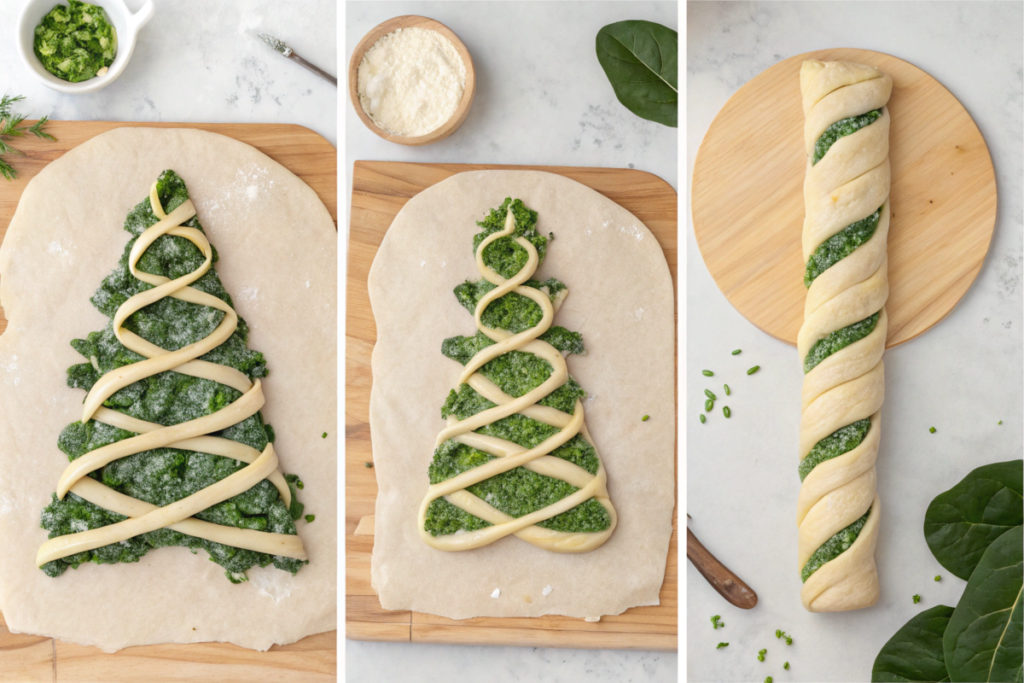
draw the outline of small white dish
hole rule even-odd
[[[62,0],[27,0],[22,8],[17,31],[19,53],[28,70],[43,84],[62,93],[74,94],[95,92],[105,87],[117,79],[124,70],[134,50],[139,31],[153,16],[155,9],[153,0],[146,0],[138,12],[132,13],[122,0],[97,0],[91,3],[102,7],[116,32],[118,46],[114,60],[105,74],[80,83],[73,83],[58,78],[46,70],[34,52],[34,30],[56,4],[68,4]]]

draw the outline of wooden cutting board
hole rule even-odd
[[[799,84],[800,65],[807,59],[850,61],[876,66],[893,78],[890,112],[891,218],[888,241],[890,295],[886,307],[889,320],[887,346],[894,346],[923,333],[949,313],[974,281],[985,259],[994,229],[997,205],[995,174],[985,141],[967,110],[937,80],[908,62],[886,54],[858,49],[829,49],[794,56],[772,66],[742,86],[716,116],[698,150],[692,177],[692,216],[696,239],[706,264],[720,289],[743,316],[771,336],[794,345],[802,321],[805,296],[801,236],[804,211],[802,187],[806,162],[803,138],[804,117]]]
[[[677,650],[678,583],[677,522],[675,515],[664,581],[658,606],[632,608],[621,615],[602,618],[598,624],[556,615],[536,618],[480,618],[456,620],[416,612],[383,610],[370,584],[370,565],[373,542],[373,519],[377,487],[374,470],[365,466],[372,461],[368,410],[372,376],[369,359],[377,336],[369,301],[367,279],[372,260],[394,217],[409,199],[428,187],[460,172],[492,169],[537,170],[560,174],[590,187],[632,212],[651,230],[662,247],[675,285],[677,272],[677,193],[660,178],[637,170],[592,168],[403,163],[358,161],[354,164],[347,283],[346,345],[346,515],[345,533],[346,571],[346,637],[358,640],[547,647]]]
[[[0,613],[0,682],[46,681],[51,683],[97,681],[108,683],[215,681],[219,683],[247,683],[256,680],[304,683],[335,681],[337,668],[336,631],[313,635],[289,646],[275,646],[263,653],[224,643],[178,644],[132,647],[109,655],[96,648],[70,644],[48,638],[10,633]],[[120,127],[196,128],[222,134],[252,145],[286,167],[314,189],[337,224],[337,151],[328,141],[305,127],[281,124],[214,124],[53,121],[45,129],[58,139],[54,142],[22,137],[14,144],[27,155],[11,160],[20,177],[12,183],[0,179],[0,243],[4,236],[26,184],[48,164],[71,149],[101,133]],[[0,308],[0,334],[8,324]]]

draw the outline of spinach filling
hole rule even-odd
[[[806,265],[804,280],[805,286],[809,288],[814,280],[826,270],[854,252],[859,247],[868,241],[874,234],[880,221],[881,207],[871,215],[848,226],[822,243],[811,256]]]
[[[521,517],[565,498],[579,489],[565,482],[519,467],[470,486],[467,490],[511,517]],[[530,353],[514,351],[489,361],[478,371],[512,397],[521,397],[547,380],[553,369],[548,362]],[[492,302],[480,318],[486,326],[518,333],[538,324],[542,316],[539,305],[514,291]],[[431,484],[439,483],[493,460],[494,456],[449,439],[436,449],[428,471]],[[483,229],[474,238],[474,252],[485,237],[503,228],[507,208],[511,205],[516,224],[516,234],[531,241],[543,259],[547,240],[536,232],[536,214],[517,200],[508,199],[478,224]],[[517,413],[480,428],[477,433],[507,440],[526,448],[534,448],[560,430]],[[608,528],[612,521],[604,506],[592,498],[537,525],[564,532],[599,532]],[[428,505],[424,529],[435,536],[484,528],[491,525],[439,497]],[[493,242],[484,252],[484,262],[507,279],[515,275],[526,263],[526,251],[508,237]],[[442,409],[442,417],[453,415],[461,420],[496,406],[465,383],[450,392]],[[579,434],[549,454],[573,463],[594,475],[600,465],[595,449]],[[443,340],[442,354],[464,365],[480,350],[495,343],[479,331],[472,337],[459,336]],[[577,400],[585,397],[585,391],[572,378],[538,403],[572,415]],[[554,326],[539,338],[563,352],[581,354],[585,352],[581,334]],[[478,301],[495,286],[484,280],[464,282],[455,289],[456,300],[472,313]],[[523,284],[544,291],[553,301],[566,285],[551,278],[545,282],[530,280]]]
[[[474,255],[481,242],[493,233],[504,229],[508,208],[511,206],[515,224],[513,235],[500,238],[491,243],[485,248],[484,263],[506,279],[511,278],[526,265],[528,258],[527,251],[514,240],[518,237],[524,237],[536,248],[540,263],[545,258],[548,239],[536,232],[537,212],[527,209],[520,200],[507,198],[499,207],[492,210],[484,220],[476,223],[482,230],[474,236],[473,249]]]
[[[870,427],[870,418],[865,418],[839,429],[816,443],[806,457],[799,464],[798,471],[802,482],[818,464],[842,455],[854,449],[862,443]]]
[[[802,582],[806,582],[810,576],[828,562],[833,560],[852,546],[868,519],[871,509],[869,508],[868,512],[847,527],[839,531],[819,547],[811,556],[801,571]]]
[[[101,69],[111,66],[117,50],[116,31],[108,21],[105,12],[101,7],[76,0],[70,0],[67,6],[58,4],[44,17],[34,31],[34,52],[46,70],[60,79],[71,82],[79,82],[93,79]]]
[[[161,447],[119,459],[88,475],[122,494],[162,507],[188,496],[247,466],[243,463],[216,455]],[[236,389],[208,380],[168,371],[133,383],[112,395],[103,405],[133,417],[167,426],[178,424],[216,412],[241,397]],[[87,561],[102,564],[137,561],[151,549],[175,545],[208,552],[211,560],[223,566],[232,582],[249,567],[271,565],[295,574],[305,562],[232,547],[189,536],[165,528],[45,564],[41,569],[53,578]],[[295,535],[295,520],[301,516],[304,507],[297,499],[297,476],[285,475],[294,500],[289,510],[272,484],[265,479],[244,492],[198,513],[195,517],[218,525]],[[205,338],[221,322],[223,312],[167,297],[131,315],[124,327],[161,347],[172,351]],[[147,198],[131,210],[123,226],[132,236],[116,267],[92,297],[93,304],[110,319],[123,301],[151,286],[134,278],[127,267],[131,247],[144,230],[158,221]],[[68,368],[67,385],[88,391],[104,373],[144,359],[121,345],[108,322],[107,327],[71,344],[88,362]],[[62,502],[55,497],[42,513],[42,527],[49,531],[50,538],[113,524],[125,518],[69,493]],[[140,270],[174,279],[197,269],[204,260],[199,249],[183,238],[167,235],[158,238],[139,261]],[[58,437],[58,447],[72,460],[101,447],[136,435],[132,433],[92,420],[69,424]],[[268,375],[264,355],[247,348],[248,326],[240,318],[237,329],[226,342],[201,358],[238,369],[253,380]],[[262,450],[273,440],[273,431],[259,413],[214,435]],[[172,171],[165,171],[158,179],[158,194],[167,213],[189,198],[184,182]],[[232,303],[213,267],[191,286]],[[203,230],[195,216],[183,225]]]
[[[875,328],[880,316],[880,311],[862,320],[835,331],[814,344],[805,357],[804,362],[804,373],[808,373],[830,355],[868,336]]]
[[[838,121],[829,126],[815,143],[812,161],[812,166],[822,159],[834,143],[844,136],[849,135],[869,125],[882,116],[880,108],[858,116],[849,117]]]

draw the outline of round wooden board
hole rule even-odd
[[[695,237],[706,264],[721,291],[744,317],[771,336],[794,345],[802,321],[805,296],[801,239],[804,210],[802,188],[806,165],[799,72],[804,60],[849,61],[876,66],[894,79],[890,106],[891,221],[888,242],[890,292],[888,302],[888,348],[918,336],[948,314],[972,284],[982,265],[992,237],[997,209],[995,175],[986,143],[968,112],[939,82],[914,65],[884,53],[848,48],[809,52],[780,61],[742,86],[715,117],[699,149],[693,171],[691,202]]]

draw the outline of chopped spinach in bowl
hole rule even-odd
[[[116,31],[110,23],[102,7],[75,0],[70,0],[67,6],[58,4],[45,16],[35,30],[34,51],[46,70],[63,80],[75,83],[89,80],[104,73],[112,63],[117,49]]]

